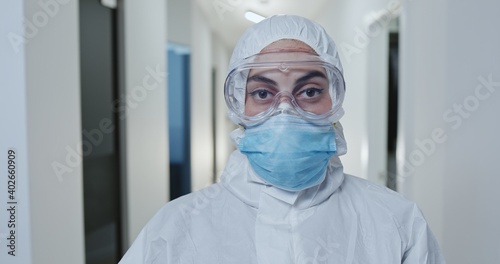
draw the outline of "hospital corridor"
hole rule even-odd
[[[0,264],[282,263],[467,264],[500,264],[500,153],[500,65],[499,0],[309,0],[0,0]]]

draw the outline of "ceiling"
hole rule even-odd
[[[253,24],[244,18],[245,11],[252,11],[265,17],[277,14],[290,14],[299,15],[313,19],[319,12],[330,0],[310,0],[306,1],[302,0],[195,0],[206,17],[214,33],[218,35],[229,48],[232,48],[245,29]]]

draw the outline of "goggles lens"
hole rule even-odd
[[[301,52],[289,52],[285,53],[270,53],[260,54],[250,57],[228,74],[225,84],[225,96],[226,102],[232,113],[236,115],[243,125],[261,122],[275,114],[284,112],[301,116],[311,121],[322,120],[326,119],[332,115],[341,107],[344,95],[344,82],[340,71],[331,64],[322,60],[319,56]]]

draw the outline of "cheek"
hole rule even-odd
[[[252,104],[251,100],[246,100],[245,103],[245,107],[244,114],[248,116],[254,116],[258,114],[260,112],[254,104]]]
[[[332,100],[330,99],[330,95],[327,95],[326,99],[325,97],[325,102],[321,104],[321,112],[323,113],[328,112],[331,108],[332,110]]]
[[[325,100],[314,105],[314,107],[309,111],[315,114],[322,114],[327,112],[331,110],[332,106],[332,104],[330,98],[325,98]]]
[[[321,105],[322,109],[321,109],[322,111],[320,112],[324,113],[328,111],[332,108],[332,103],[329,95],[328,98],[326,102]]]

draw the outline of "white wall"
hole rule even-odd
[[[450,92],[445,89],[446,75],[445,68],[448,63],[446,59],[446,27],[445,23],[446,7],[443,1],[436,3],[425,2],[403,4],[400,28],[400,72],[398,132],[398,189],[409,198],[416,201],[424,212],[438,240],[443,244],[443,218],[442,211],[444,207],[443,193],[444,185],[443,178],[445,153],[442,147],[421,159],[418,155],[420,142],[432,139],[432,134],[435,128],[438,134],[443,125],[442,114],[446,106],[445,102],[446,94]]]
[[[167,25],[168,29],[167,28],[168,41],[180,44],[189,45],[191,44],[191,4],[192,0],[167,0],[167,15],[168,21]]]
[[[168,41],[179,43],[189,46],[191,61],[191,137],[191,152],[192,191],[197,190],[213,183],[214,179],[213,171],[219,177],[225,165],[230,152],[234,149],[229,139],[229,134],[234,127],[226,115],[226,105],[224,100],[223,87],[229,62],[230,51],[223,42],[213,32],[207,20],[199,6],[195,1],[175,0],[168,0]],[[215,111],[215,124],[212,123],[212,106]],[[216,71],[215,80],[212,79],[212,69]],[[212,104],[212,95],[216,101]],[[215,142],[212,134],[215,130]],[[211,84],[215,81],[215,89]],[[213,147],[216,148],[214,157]]]
[[[25,53],[24,46],[19,42],[13,42],[15,33],[16,39],[21,40],[23,30],[22,19],[24,12],[24,5],[23,1],[8,2],[3,0],[0,11],[0,36],[7,36],[0,40],[0,78],[1,82],[0,91],[0,121],[3,125],[0,131],[0,161],[0,171],[6,172],[4,180],[0,181],[0,189],[2,193],[0,197],[0,202],[3,208],[0,212],[0,221],[5,224],[0,225],[0,248],[0,261],[16,264],[21,263],[32,263],[31,248],[31,240],[29,187],[29,173],[27,135],[26,91],[25,72]],[[7,202],[22,202],[22,206],[13,204],[15,208],[12,220]],[[9,185],[13,191],[11,200],[9,198]],[[19,231],[20,227],[24,227],[23,233]],[[22,253],[18,253],[20,248],[24,249]]]
[[[400,186],[403,192],[418,203],[426,215],[443,248],[448,263],[500,263],[500,212],[498,208],[500,179],[497,167],[499,160],[498,149],[500,148],[498,114],[500,110],[500,97],[497,91],[500,87],[500,36],[496,27],[500,22],[497,12],[500,7],[499,1],[413,1],[404,3],[401,27],[401,68],[403,72],[401,84],[401,117],[399,158],[405,162],[406,167],[400,170]]]
[[[236,128],[236,125],[231,122],[227,115],[227,108],[224,96],[224,84],[227,73],[231,52],[219,38],[213,38],[213,66],[216,71],[215,82],[215,87],[214,91],[215,95],[215,119],[216,145],[215,143],[216,153],[215,161],[216,169],[216,177],[219,178],[227,162],[228,157],[235,148],[231,141],[229,136],[230,132]]]
[[[386,166],[387,88],[388,32],[387,25],[389,20],[384,18],[376,20],[377,14],[384,13],[390,15],[396,13],[394,7],[399,1],[380,0],[376,1],[348,0],[331,1],[322,11],[315,20],[323,25],[336,43],[344,69],[344,76],[346,84],[346,95],[344,103],[345,116],[340,120],[343,125],[348,148],[347,154],[341,158],[343,163],[345,172],[383,184],[385,184]]]
[[[121,145],[124,152],[124,180],[125,186],[124,199],[125,203],[124,214],[125,237],[124,242],[125,247],[131,244],[140,231],[150,218],[167,202],[169,194],[168,149],[167,111],[166,70],[166,33],[167,29],[166,10],[166,3],[162,0],[139,1],[131,0],[123,0],[122,21],[124,30],[121,42],[123,49],[122,75],[124,79],[124,97],[119,112],[120,118],[124,123],[125,138]]]
[[[51,1],[48,5],[41,5],[36,1],[2,1],[0,5],[1,29],[1,57],[0,64],[2,84],[1,91],[1,113],[2,131],[1,137],[2,165],[8,160],[4,155],[8,148],[15,148],[18,152],[17,160],[18,171],[16,199],[18,200],[16,220],[17,227],[17,255],[14,257],[2,254],[7,250],[5,237],[1,237],[0,245],[2,252],[0,259],[2,263],[78,263],[84,264],[83,197],[81,146],[79,47],[78,1],[60,1]],[[7,195],[3,186],[4,179],[2,183],[2,198]],[[24,44],[18,45],[21,38]]]
[[[213,182],[214,161],[213,150],[214,146],[213,141],[212,102],[212,72],[212,37],[210,29],[202,12],[197,4],[191,4],[191,63],[190,67],[191,75],[191,165],[191,180],[192,192],[207,186]]]

